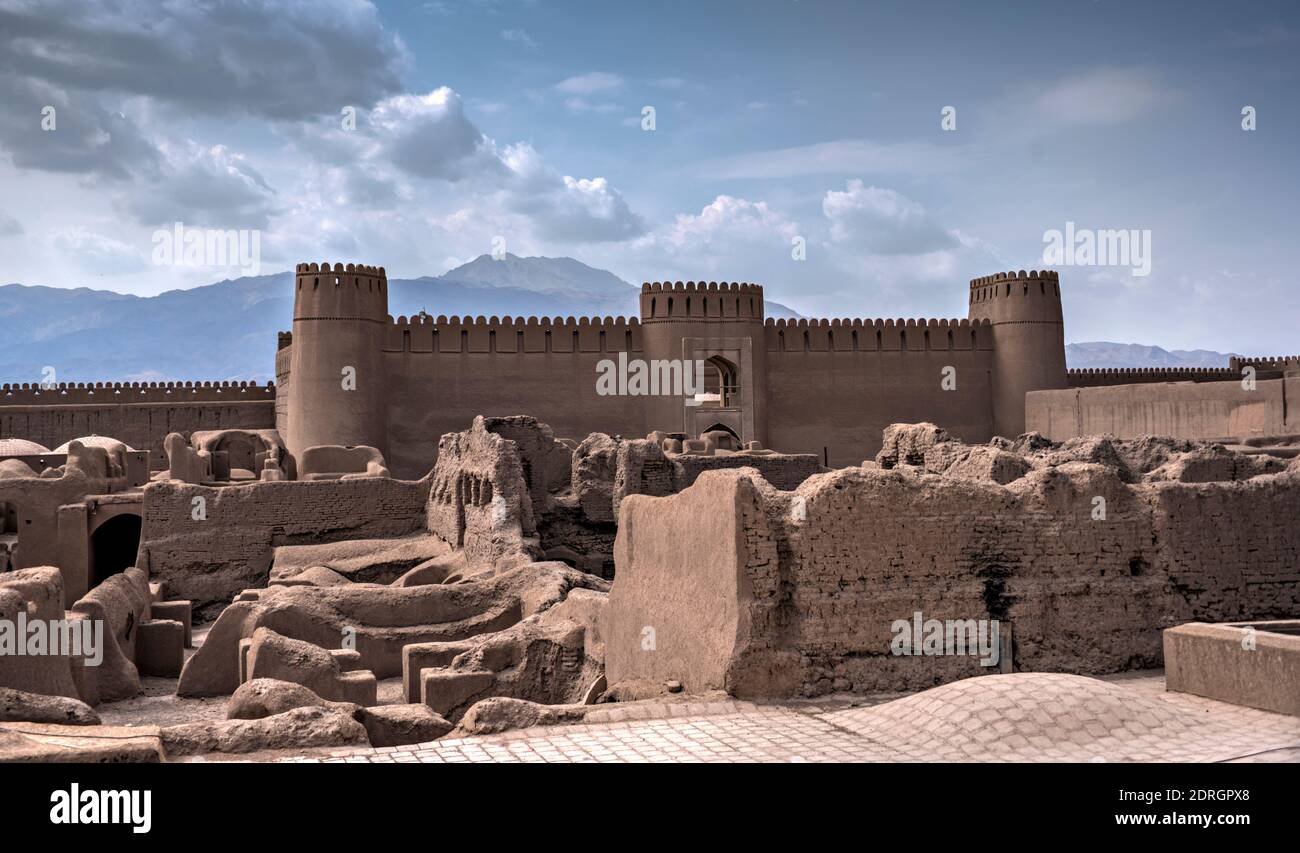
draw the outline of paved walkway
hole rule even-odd
[[[377,748],[342,748],[278,757],[282,760],[337,763],[600,762],[869,762],[892,761],[1176,761],[1180,762],[1275,761],[1300,762],[1300,719],[1165,691],[1160,673],[1097,679],[1055,674],[1020,673],[969,679],[890,701],[866,699],[763,705],[741,702],[655,702],[603,707],[590,713],[583,724],[534,728],[497,735],[447,739],[413,746]]]

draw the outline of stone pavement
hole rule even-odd
[[[1300,762],[1300,719],[1166,691],[1162,673],[1141,673],[1098,679],[1058,674],[1020,673],[971,678],[894,700],[866,697],[762,705],[736,701],[639,703],[595,709],[582,724],[528,729],[496,735],[446,739],[410,747],[342,748],[279,756],[277,760],[336,763],[603,762],[679,762],[1084,761],[1107,762],[1167,761],[1184,762],[1265,761]]]

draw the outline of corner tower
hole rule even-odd
[[[289,379],[286,446],[295,457],[308,447],[319,445],[374,446],[387,456],[387,399],[382,347],[388,319],[386,274],[384,268],[355,264],[297,264],[295,279],[295,297]]]
[[[1054,271],[1027,271],[996,273],[970,281],[969,316],[971,320],[987,320],[991,323],[993,346],[993,418],[995,434],[1013,438],[1025,431],[1025,394],[1029,391],[1066,388],[1067,384],[1062,308],[1058,273]]]

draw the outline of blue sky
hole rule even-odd
[[[155,265],[150,253],[153,231],[179,220],[192,227],[260,229],[263,272],[312,258],[384,264],[393,276],[436,274],[490,250],[496,238],[513,254],[569,255],[634,281],[666,279],[757,280],[775,298],[810,316],[965,316],[967,279],[1003,269],[1039,267],[1047,229],[1139,229],[1150,235],[1151,274],[1138,277],[1125,265],[1062,267],[1068,340],[1113,340],[1264,354],[1295,354],[1300,303],[1290,250],[1297,232],[1300,10],[1294,3],[800,2],[361,2],[354,0],[162,3],[0,0],[0,280],[147,294],[219,280],[234,270]],[[40,109],[57,106],[58,129],[41,131]],[[358,110],[355,130],[340,126],[344,106]],[[955,130],[940,126],[945,106],[956,108]],[[1256,130],[1242,130],[1245,106],[1255,109]],[[655,129],[641,128],[646,106],[655,109]],[[805,260],[790,256],[796,238],[806,243]]]

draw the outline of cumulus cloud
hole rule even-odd
[[[523,143],[506,148],[503,162],[511,170],[511,178],[503,187],[503,195],[510,209],[530,216],[535,233],[543,239],[584,242],[617,241],[637,236],[645,231],[642,220],[633,213],[621,194],[602,177],[583,179],[561,174],[544,162],[530,144]]]
[[[577,177],[563,174],[546,163],[539,152],[526,142],[502,147],[476,127],[464,113],[461,96],[445,86],[424,95],[401,95],[382,100],[354,131],[343,131],[332,118],[292,130],[293,142],[323,166],[315,181],[341,203],[371,207],[390,205],[398,199],[422,201],[430,196],[424,182],[435,181],[443,184],[434,197],[442,200],[471,199],[481,212],[480,219],[521,238],[573,242],[600,242],[622,240],[642,234],[646,227],[621,194],[603,177]],[[453,187],[461,193],[447,193]]]
[[[866,186],[863,181],[855,179],[847,182],[846,191],[828,191],[823,198],[822,209],[829,223],[831,239],[836,243],[849,244],[868,254],[879,255],[917,255],[957,247],[960,241],[934,221],[920,204],[891,189]]]
[[[732,247],[737,243],[779,245],[783,251],[787,250],[791,241],[798,233],[798,225],[762,201],[754,202],[726,195],[719,195],[698,214],[678,214],[673,223],[659,234],[659,242],[680,251],[708,251]]]
[[[425,95],[400,95],[382,101],[370,114],[371,126],[381,145],[384,157],[407,173],[421,177],[457,181],[469,176],[500,171],[501,164],[492,141],[482,134],[465,116],[461,99],[455,91],[444,86]]]
[[[711,278],[769,283],[806,270],[807,266],[791,260],[792,240],[800,234],[799,226],[789,217],[765,203],[727,195],[718,195],[696,213],[682,213],[631,241],[593,249],[588,255],[594,263],[603,264],[635,280],[642,280],[647,276],[681,280]]]

